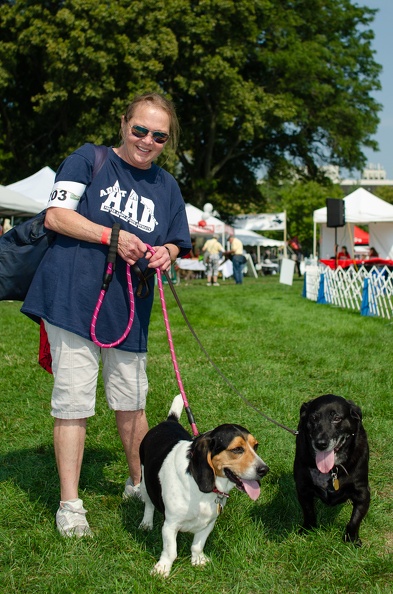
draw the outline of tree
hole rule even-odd
[[[377,148],[372,136],[377,127],[379,106],[370,94],[379,87],[379,68],[374,59],[370,27],[375,11],[354,4],[349,0],[152,0],[113,0],[109,3],[98,0],[9,0],[3,3],[0,15],[4,38],[0,45],[0,86],[2,93],[1,113],[0,172],[3,183],[14,181],[47,164],[55,168],[69,152],[83,142],[115,143],[120,116],[132,94],[150,89],[161,90],[175,101],[182,127],[181,141],[176,158],[172,154],[169,163],[180,183],[186,200],[200,206],[209,200],[222,212],[231,212],[233,205],[242,210],[262,199],[256,181],[258,171],[263,165],[273,180],[285,180],[295,172],[307,179],[321,179],[321,164],[330,163],[349,168],[360,168],[365,162],[362,146]]]
[[[159,90],[158,82],[163,61],[175,60],[177,47],[173,34],[165,25],[162,14],[149,19],[139,16],[136,8],[144,3],[135,2],[135,10],[131,11],[129,2],[117,1],[108,3],[95,0],[73,0],[59,1],[18,0],[6,2],[2,7],[1,22],[5,35],[0,47],[0,87],[4,98],[1,104],[2,144],[0,148],[0,160],[4,181],[15,180],[47,164],[56,168],[66,155],[84,142],[117,143],[121,116],[130,97],[143,88]]]
[[[257,188],[251,186],[246,175],[263,164],[267,167],[273,179],[287,178],[295,173],[314,179],[322,178],[320,167],[325,163],[357,168],[362,162],[361,145],[373,146],[370,136],[376,129],[378,107],[370,96],[372,90],[379,87],[378,78],[379,68],[374,62],[370,45],[372,34],[367,28],[372,12],[355,6],[346,0],[314,0],[298,2],[253,2],[238,0],[232,2],[199,2],[192,13],[192,26],[176,32],[179,48],[174,84],[180,99],[182,120],[188,123],[183,139],[181,158],[185,187],[190,188],[193,200],[200,205],[210,193],[209,200],[223,196],[245,208],[248,201],[258,199]],[[189,76],[179,78],[179,70]]]
[[[393,187],[391,186],[377,186],[373,191],[373,193],[383,200],[391,204],[393,204]]]

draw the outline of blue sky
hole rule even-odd
[[[372,27],[375,33],[375,37],[373,45],[376,52],[376,61],[384,67],[380,77],[382,87],[382,91],[374,93],[374,96],[378,103],[382,104],[383,108],[379,114],[380,122],[375,138],[379,145],[379,152],[375,153],[369,149],[363,149],[369,163],[380,164],[386,170],[388,179],[393,179],[393,0],[363,0],[357,2],[357,4],[379,9],[379,11],[376,16]]]

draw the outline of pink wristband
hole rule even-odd
[[[104,228],[101,238],[101,244],[105,245],[109,245],[108,244],[109,235],[111,234],[111,228]]]

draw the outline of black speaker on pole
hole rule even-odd
[[[326,198],[327,214],[327,227],[343,227],[345,224],[345,204],[343,199]]]

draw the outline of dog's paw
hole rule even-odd
[[[153,528],[153,524],[151,523],[141,522],[138,528],[141,530],[146,530],[144,531],[152,530]]]
[[[355,536],[352,535],[347,532],[346,531],[343,538],[344,542],[348,542],[353,544],[356,547],[361,548],[362,546],[362,542],[360,538],[357,535]]]
[[[300,536],[305,536],[309,534],[315,527],[315,526],[308,525],[310,526],[303,526],[305,525],[301,526],[297,529],[297,534]]]
[[[165,578],[169,576],[171,567],[171,565],[167,565],[163,564],[160,561],[156,563],[156,564],[150,573],[152,576],[157,575],[155,576],[160,576]]]
[[[193,556],[192,555],[191,562],[193,566],[201,565],[202,566],[209,562],[210,562],[210,560],[204,553],[200,553],[200,554]]]

